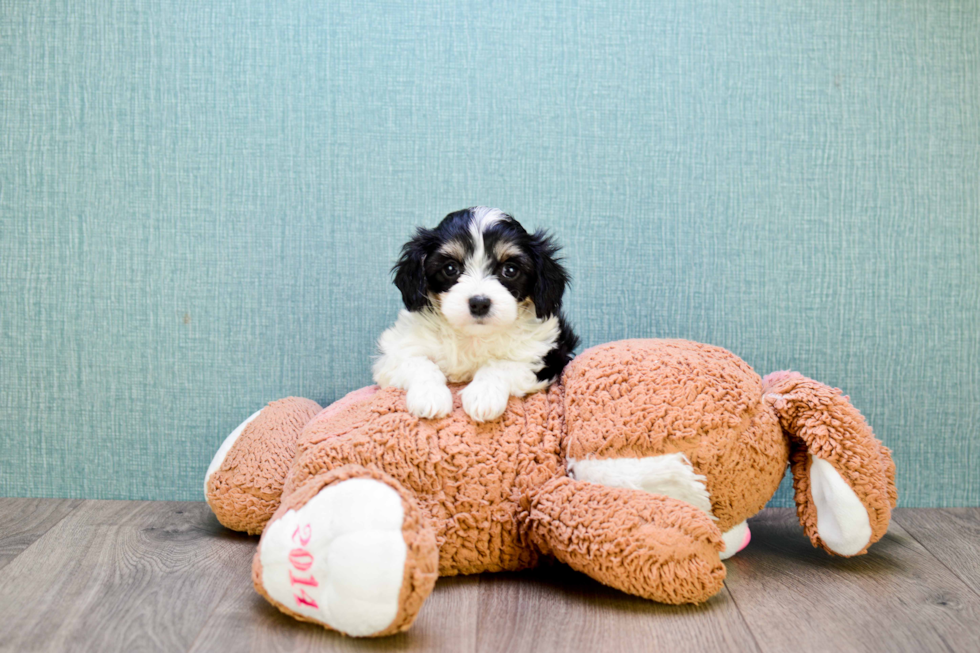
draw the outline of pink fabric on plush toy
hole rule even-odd
[[[322,410],[315,416],[313,422],[327,420],[338,414],[345,408],[359,403],[369,398],[380,389],[378,385],[371,385],[349,393],[343,397]]]

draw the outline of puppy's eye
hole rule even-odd
[[[501,273],[504,278],[511,279],[516,278],[520,272],[516,265],[508,263],[503,266]]]
[[[442,268],[442,272],[449,278],[454,278],[459,275],[460,270],[457,264],[453,262],[449,262]]]

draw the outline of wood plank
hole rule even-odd
[[[946,650],[975,652],[980,649],[980,599],[897,523],[893,521],[888,534],[865,555],[847,559],[833,556],[811,546],[791,509],[769,509],[751,521],[752,541],[749,547],[728,561],[728,588],[763,651],[809,651],[852,650],[892,652]]]
[[[895,510],[894,518],[911,536],[938,559],[955,575],[980,596],[980,508],[964,508],[938,509],[919,508]]]
[[[82,500],[70,499],[39,499],[17,498],[0,498],[0,570],[82,503]]]
[[[728,563],[727,589],[703,606],[665,606],[626,596],[559,565],[523,573],[441,579],[412,631],[382,640],[354,640],[284,616],[259,597],[251,587],[250,562],[257,540],[222,529],[204,504],[0,499],[0,556],[20,554],[16,564],[0,568],[0,650],[161,650],[346,651],[350,650],[499,652],[698,650],[980,650],[980,595],[980,509],[899,510],[888,535],[868,555],[852,559],[835,558],[811,547],[791,510],[768,510],[752,521],[753,543]]]
[[[255,592],[248,569],[243,569],[235,578],[232,588],[219,604],[195,641],[191,651],[196,652],[227,650],[238,653],[255,652],[295,652],[376,651],[471,653],[475,648],[479,576],[472,576],[440,579],[424,606],[416,622],[408,632],[385,638],[373,639],[356,639],[346,637],[313,624],[298,621],[281,613]]]
[[[194,644],[192,651],[228,650],[245,651],[455,651],[559,652],[646,651],[679,646],[683,650],[758,650],[726,591],[704,606],[665,606],[622,594],[562,567],[514,574],[494,574],[440,579],[417,621],[407,633],[378,640],[357,640],[339,636],[315,625],[295,621],[276,610],[255,593],[249,578],[243,575],[214,612]]]
[[[0,639],[6,650],[165,651],[186,651],[233,579],[248,567],[255,541],[222,528],[204,503],[87,501],[52,528],[17,558],[17,563],[0,569]]]
[[[586,651],[590,653],[613,652],[621,653],[659,651],[758,651],[758,647],[726,589],[702,605],[669,606],[626,595],[560,565],[522,573],[485,575],[481,579],[477,649],[480,653],[547,652]]]

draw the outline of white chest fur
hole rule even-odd
[[[475,327],[464,333],[454,328],[435,309],[413,312],[402,310],[394,326],[383,333],[378,346],[383,354],[397,352],[398,357],[417,356],[427,358],[436,364],[450,382],[469,382],[477,371],[488,361],[497,360],[524,363],[536,371],[541,368],[543,358],[553,347],[559,335],[559,325],[557,317],[537,319],[532,306],[521,306],[516,322],[505,329],[481,331]]]

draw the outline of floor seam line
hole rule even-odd
[[[728,582],[726,581],[723,586],[734,604],[736,611],[749,633],[755,645],[756,649],[759,653],[763,653],[763,650],[756,636],[754,631],[750,625],[739,607],[738,602],[730,588]]]
[[[33,547],[68,517],[70,516],[80,507],[90,500],[86,499],[68,499],[78,501],[77,505],[73,507],[42,533],[26,547],[19,552],[5,564],[0,569],[0,571],[10,566],[24,553]]]

